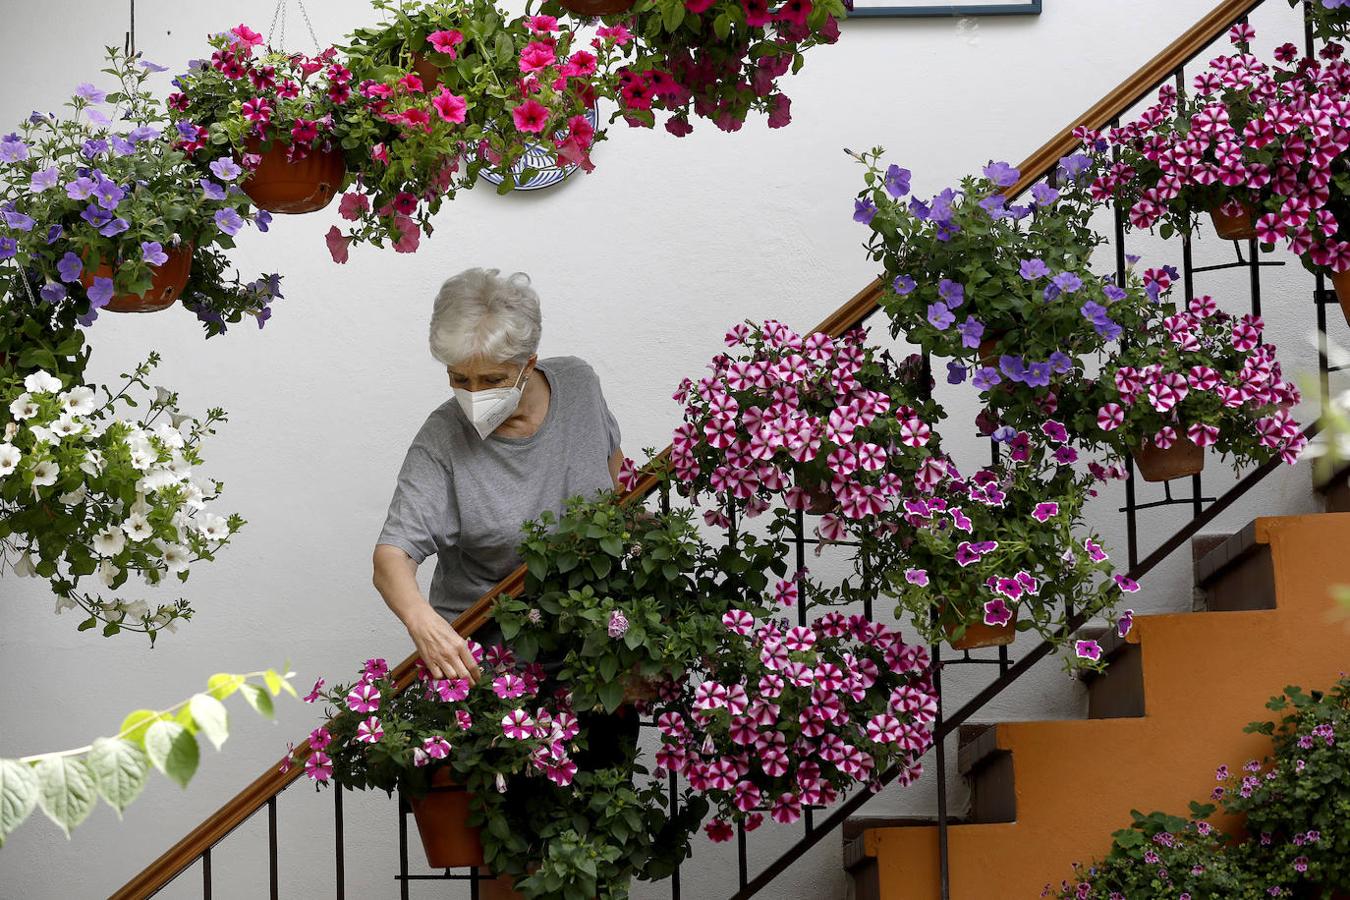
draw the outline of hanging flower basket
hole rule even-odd
[[[625,13],[632,9],[635,4],[635,0],[559,0],[560,6],[579,17],[597,17]]]
[[[1343,272],[1333,272],[1329,274],[1330,280],[1336,293],[1337,297],[1347,324],[1350,324],[1350,270]]]
[[[115,294],[104,308],[108,311],[122,313],[147,313],[161,311],[173,305],[186,285],[191,273],[194,248],[192,244],[183,244],[178,247],[166,249],[167,261],[152,268],[154,272],[152,286],[144,295],[130,294]],[[86,289],[92,286],[96,277],[115,278],[116,266],[105,260],[94,271],[85,271],[80,280]]]
[[[1017,609],[1013,608],[1012,617],[1004,625],[988,625],[982,620],[967,623],[964,634],[957,638],[953,637],[959,626],[948,624],[945,628],[949,645],[955,650],[967,650],[1008,645],[1014,642],[1016,635]]]
[[[426,88],[430,90],[441,81],[442,69],[425,55],[419,52],[412,52],[409,69],[420,78]]]
[[[484,864],[483,851],[479,829],[467,824],[473,795],[461,785],[453,783],[448,767],[442,767],[433,772],[430,791],[423,797],[410,797],[409,801],[420,833],[428,864],[432,869],[480,866]]]
[[[247,144],[247,153],[261,153],[261,161],[244,182],[243,189],[259,208],[275,213],[299,214],[317,211],[327,206],[342,187],[346,174],[346,167],[341,151],[313,149],[304,159],[288,161],[285,145],[275,140],[269,149],[263,151],[259,140],[253,137]]]
[[[1150,441],[1135,450],[1133,456],[1137,469],[1146,482],[1165,482],[1176,478],[1199,474],[1203,469],[1205,460],[1203,448],[1185,436],[1181,436],[1167,449],[1158,448]]]
[[[1256,237],[1255,222],[1256,215],[1253,206],[1243,201],[1229,201],[1229,203],[1209,209],[1209,211],[1217,236],[1225,240],[1248,240]]]

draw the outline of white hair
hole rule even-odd
[[[430,327],[430,348],[432,356],[447,366],[457,365],[476,357],[492,362],[523,363],[536,353],[541,336],[541,317],[538,295],[530,285],[530,277],[521,271],[502,278],[498,269],[470,268],[446,280],[436,296]]]

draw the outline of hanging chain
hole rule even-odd
[[[274,10],[272,22],[269,30],[267,42],[269,47],[280,50],[284,50],[286,30],[286,24],[289,0],[277,0]],[[317,53],[322,52],[322,48],[312,25],[304,0],[296,0],[306,28]],[[275,34],[278,40],[272,41]]]

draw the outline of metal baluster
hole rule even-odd
[[[203,900],[211,900],[212,896],[211,850],[209,847],[203,852],[202,859],[203,889]]]
[[[343,790],[339,787],[334,787],[335,843],[335,870],[336,896],[337,900],[344,900],[345,894],[345,888],[343,820]]]
[[[269,839],[269,879],[271,900],[278,900],[279,895],[278,882],[277,802],[276,797],[272,796],[268,801]]]
[[[680,900],[681,896],[680,876],[683,860],[676,865],[671,877],[671,894],[672,900]],[[669,789],[671,816],[675,816],[678,810],[677,801],[677,776],[673,770],[669,776]]]
[[[400,792],[398,807],[399,849],[399,860],[400,900],[408,900],[409,896],[408,864],[407,803]]]
[[[738,873],[738,887],[742,889],[747,885],[748,879],[747,844],[743,822],[737,822],[737,851]]]
[[[936,770],[938,785],[938,845],[940,870],[941,900],[950,900],[949,847],[945,744],[942,734],[943,712],[941,642],[935,642],[931,648],[934,690],[937,703],[937,709],[934,729],[936,757]]]

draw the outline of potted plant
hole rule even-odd
[[[213,51],[208,60],[194,60],[188,72],[173,79],[177,90],[168,101],[178,134],[178,147],[221,180],[226,180],[220,169],[237,178],[242,171],[241,188],[260,209],[276,213],[305,213],[325,208],[347,183],[346,156],[336,124],[348,110],[360,106],[361,98],[353,92],[351,72],[337,60],[337,52],[332,46],[313,57],[261,48],[263,37],[243,24],[208,39]]]
[[[632,60],[618,71],[620,112],[631,126],[654,127],[657,111],[668,113],[664,128],[679,137],[692,132],[691,116],[708,119],[723,131],[737,132],[752,112],[766,113],[769,128],[784,127],[790,122],[790,100],[781,90],[778,81],[790,71],[795,73],[803,66],[805,51],[817,45],[835,43],[839,34],[838,22],[846,16],[844,0],[795,0],[773,10],[761,0],[686,0],[682,2],[635,1],[628,11],[606,17],[607,26],[599,30],[601,37],[612,37],[632,51]],[[545,11],[559,11],[566,4],[544,4]]]
[[[1342,0],[1288,0],[1291,8],[1304,7],[1306,16],[1312,25],[1314,36],[1325,41],[1337,41],[1344,40],[1350,32],[1350,10]]]
[[[608,63],[616,45],[612,37],[584,44],[574,28],[549,16],[508,17],[486,0],[438,0],[434,3],[377,1],[375,5],[389,14],[388,24],[354,31],[344,52],[363,102],[347,110],[338,123],[344,146],[353,148],[352,165],[357,188],[343,198],[340,214],[357,224],[344,235],[335,228],[328,237],[335,260],[344,261],[350,242],[393,240],[396,250],[415,250],[421,233],[431,233],[430,218],[456,190],[471,187],[484,169],[501,175],[501,193],[538,174],[528,167],[514,171],[531,148],[550,147],[559,161],[591,170],[590,149],[603,135],[587,117],[599,100],[613,95]]]
[[[1221,455],[1232,455],[1235,468],[1264,462],[1278,454],[1288,464],[1296,462],[1306,441],[1288,409],[1300,402],[1298,387],[1283,379],[1274,345],[1261,342],[1262,319],[1249,315],[1235,317],[1220,311],[1212,297],[1193,298],[1184,310],[1173,312],[1171,304],[1160,305],[1138,341],[1130,341],[1108,356],[1086,405],[1085,419],[1073,424],[1074,433],[1093,446],[1105,446],[1118,460],[1132,454],[1144,480],[1162,481],[1197,473],[1204,467],[1204,447],[1214,446]]]
[[[123,389],[100,400],[94,389],[40,369],[0,379],[0,561],[16,574],[47,579],[57,597],[57,612],[78,607],[86,615],[81,631],[102,624],[105,637],[124,631],[145,632],[153,640],[158,632],[192,616],[191,607],[183,600],[151,606],[146,600],[106,598],[82,588],[82,580],[95,574],[103,587],[113,591],[125,588],[134,573],[152,587],[172,577],[185,583],[194,563],[212,560],[244,523],[238,515],[220,516],[206,506],[220,495],[219,481],[204,487],[193,474],[201,462],[200,443],[226,415],[214,408],[201,420],[179,413],[176,395],[158,387],[151,398],[133,401],[133,393],[150,390],[147,378],[159,359],[154,353],[128,377]],[[143,410],[135,420],[117,417],[119,403]]]
[[[11,260],[29,274],[29,280],[15,279],[15,287],[35,294],[48,304],[75,308],[81,325],[93,323],[100,309],[128,312],[154,311],[171,305],[179,295],[200,293],[206,280],[191,269],[209,258],[215,266],[222,250],[233,247],[233,236],[247,223],[247,199],[223,179],[204,190],[200,174],[177,147],[177,138],[146,82],[158,67],[110,48],[108,73],[118,79],[118,89],[109,93],[91,84],[81,84],[67,104],[68,116],[33,113],[18,130],[0,140],[0,260]]]
[[[743,323],[728,331],[725,342],[732,350],[713,359],[711,373],[696,384],[685,378],[674,398],[684,404],[684,421],[674,434],[670,462],[677,490],[695,500],[711,494],[714,501],[704,513],[707,524],[727,528],[736,512],[750,519],[778,506],[776,517],[790,520],[793,510],[822,515],[815,532],[825,540],[865,539],[906,482],[928,463],[937,444],[933,430],[943,413],[930,399],[928,377],[918,356],[901,363],[865,344],[865,332],[857,330],[835,339],[820,333],[803,336],[772,319],[761,324]]]
[[[1036,437],[1026,432],[995,436],[1005,444],[999,461],[964,477],[951,462],[906,493],[900,514],[902,524],[872,564],[884,576],[887,592],[898,600],[896,614],[910,613],[917,629],[931,641],[946,640],[960,650],[1011,643],[1017,631],[1035,630],[1042,638],[1062,644],[1074,640],[1073,665],[1100,667],[1100,647],[1093,641],[1081,641],[1059,634],[1074,612],[1088,616],[1108,612],[1118,604],[1121,593],[1139,589],[1132,580],[1114,574],[1099,537],[1082,529],[1083,508],[1090,494],[1091,477],[1074,471],[1078,453],[1068,445],[1069,433],[1062,423],[1048,418]]]
[[[922,771],[918,761],[930,746],[937,709],[926,648],[904,644],[897,631],[858,615],[830,611],[806,625],[790,626],[770,613],[775,591],[726,612],[716,647],[699,678],[692,678],[677,691],[664,691],[652,707],[663,742],[657,754],[658,770],[679,774],[712,806],[713,816],[704,829],[713,841],[730,841],[736,821],[753,831],[768,817],[781,824],[797,822],[805,808],[830,806],[846,790],[865,785],[879,790],[879,775],[898,766],[902,785],[912,782]]]
[[[1021,175],[1005,162],[991,162],[979,177],[971,177],[925,201],[911,194],[911,173],[895,164],[881,169],[882,149],[855,156],[866,168],[865,185],[855,202],[854,219],[869,226],[869,255],[885,266],[885,288],[880,300],[895,336],[903,336],[937,357],[949,358],[948,380],[986,391],[995,419],[1017,430],[1033,429],[1064,400],[1072,401],[1086,367],[1085,358],[1113,343],[1142,320],[1147,303],[1138,284],[1118,285],[1091,272],[1091,253],[1102,240],[1089,226],[1092,209],[1085,176],[1090,160],[1080,154],[1061,161],[1056,187],[1044,182],[1033,186],[1029,203],[1009,205],[1003,194]]]

